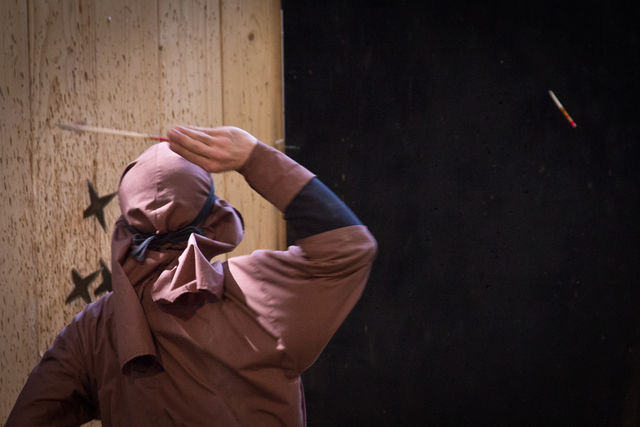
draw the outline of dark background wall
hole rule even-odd
[[[638,278],[639,149],[640,7],[614,4],[515,2],[489,6],[484,2],[390,2],[288,0],[284,2],[286,134],[289,154],[311,169],[352,207],[379,240],[379,255],[363,298],[305,378],[309,426],[491,425],[519,426],[532,425],[599,426],[638,425],[635,411],[638,406],[636,368],[640,319]],[[555,92],[579,126],[574,130],[549,98],[548,89]]]

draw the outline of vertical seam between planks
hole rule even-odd
[[[34,161],[35,161],[34,145],[33,138],[34,133],[33,93],[34,89],[32,63],[32,38],[31,34],[32,30],[31,19],[31,0],[26,0],[27,40],[28,89],[29,93],[29,128],[27,137],[28,143],[27,147],[29,154],[30,162],[31,196],[28,203],[30,213],[27,218],[30,227],[34,229],[33,219],[35,210],[36,186]],[[39,355],[40,351],[40,334],[39,321],[40,313],[38,301],[38,295],[37,290],[33,293],[35,310],[34,314],[35,344],[36,360],[40,359]],[[33,258],[33,263],[36,273],[36,278],[39,271],[37,264],[38,257],[34,256],[34,252],[32,249],[30,253]],[[33,250],[35,244],[32,237],[30,241]]]
[[[33,130],[34,126],[33,121],[33,107],[32,96],[33,92],[32,73],[31,37],[31,27],[30,22],[31,0],[26,0],[27,39],[27,56],[28,78],[28,88],[29,98],[28,102],[29,118],[29,133],[28,138],[29,144],[33,145],[32,137],[34,133]],[[35,197],[35,183],[34,174],[35,174],[33,162],[34,158],[33,150],[29,149],[30,166],[31,188],[32,202]]]
[[[223,0],[218,0],[219,28],[219,44],[220,66],[220,97],[221,119],[222,122],[217,125],[222,126],[226,125],[225,103],[224,88],[225,90],[224,71],[224,65],[225,61],[224,56],[224,44],[223,39],[224,35],[223,28],[223,21],[224,9]],[[222,178],[222,188],[227,189],[227,178],[226,174],[221,174]],[[225,261],[230,259],[229,253],[223,254]]]
[[[224,80],[224,44],[223,39],[224,35],[223,28],[223,10],[224,6],[222,4],[224,0],[218,0],[219,22],[219,39],[220,61],[220,82],[221,104],[221,113],[222,121],[221,125],[225,125],[226,121],[225,111]]]
[[[157,53],[156,57],[157,59],[157,85],[158,95],[156,100],[157,104],[157,121],[159,128],[159,134],[161,134],[162,130],[166,124],[161,123],[164,119],[162,111],[162,106],[163,102],[162,97],[162,80],[161,59],[162,51],[160,51],[161,42],[161,38],[160,34],[161,28],[160,21],[161,17],[160,4],[160,0],[156,0],[156,43],[155,50]]]
[[[284,141],[282,145],[282,152],[286,154],[286,114],[285,91],[285,59],[284,30],[284,13],[281,0],[280,5],[280,51],[281,59],[280,57],[281,75],[281,103],[282,101],[281,112],[282,137]]]
[[[93,59],[91,62],[91,66],[93,70],[93,87],[94,99],[92,111],[93,115],[92,120],[95,124],[98,118],[98,109],[99,111],[98,102],[98,71],[97,62],[98,58],[97,51],[97,18],[96,3],[91,1],[92,12],[89,16],[93,15],[93,20],[89,26],[89,30],[91,33],[90,38],[93,42]],[[94,174],[93,182],[97,185],[98,174],[97,167],[100,146],[98,136],[96,135],[93,140],[96,146],[94,150],[92,150],[94,155],[93,164],[93,176]]]

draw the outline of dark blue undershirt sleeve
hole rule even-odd
[[[327,187],[318,178],[312,178],[294,198],[286,209],[284,216],[290,231],[295,240],[339,228],[354,225],[362,225],[360,221],[350,209]]]

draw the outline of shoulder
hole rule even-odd
[[[61,331],[60,336],[68,338],[78,338],[91,347],[97,336],[103,331],[107,331],[113,328],[113,311],[114,304],[113,293],[109,292],[97,300],[87,305],[82,311],[75,315],[70,323]]]
[[[80,322],[93,323],[106,321],[113,316],[113,293],[109,292],[93,302],[88,304],[83,310],[74,316],[73,322]]]

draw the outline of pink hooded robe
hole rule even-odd
[[[117,222],[112,241],[112,267],[113,291],[88,306],[62,331],[31,374],[8,419],[6,426],[78,425],[97,417],[107,426],[305,426],[305,404],[300,375],[317,357],[360,297],[376,252],[376,243],[364,225],[355,225],[337,228],[300,239],[286,251],[261,250],[223,262],[209,263],[214,256],[231,251],[243,237],[242,219],[233,207],[219,198],[200,228],[203,234],[191,234],[187,243],[168,243],[158,250],[149,249],[142,263],[128,256],[133,246],[127,223],[142,232],[160,234],[186,226],[194,219],[207,198],[212,184],[209,173],[175,154],[164,143],[152,146],[124,170],[118,193],[122,216]],[[259,142],[240,172],[256,191],[284,212],[293,199],[314,175],[278,151]]]

